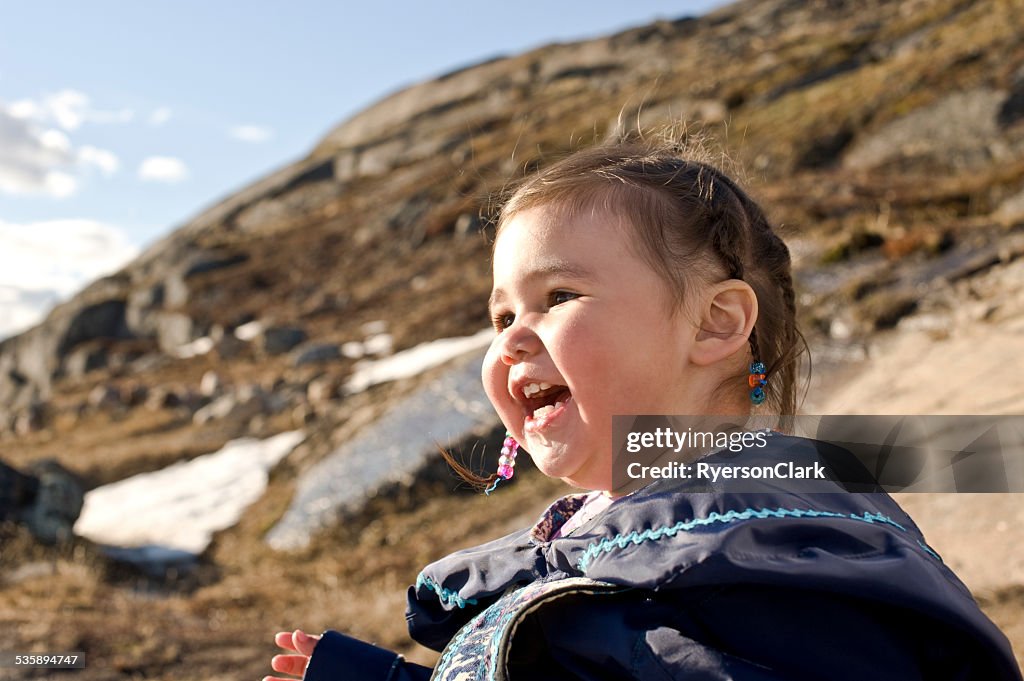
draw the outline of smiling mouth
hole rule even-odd
[[[541,420],[562,409],[572,396],[567,386],[560,385],[534,384],[525,385],[524,392],[525,399],[521,400],[526,412],[527,420]]]

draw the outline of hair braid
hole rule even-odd
[[[753,287],[764,310],[749,337],[752,358],[765,362],[767,376],[773,376],[771,396],[780,413],[794,413],[796,408],[795,384],[797,359],[808,347],[796,324],[796,306],[789,249],[772,227],[761,207],[729,177],[710,164],[695,160],[695,164],[712,178],[710,183],[698,182],[699,187],[709,187],[704,196],[709,213],[708,218],[713,250],[727,268],[731,277],[745,281]],[[782,304],[781,324],[771,318],[772,301],[776,299]],[[772,326],[772,333],[765,334],[769,341],[762,346],[757,329]],[[738,207],[738,215],[729,216],[726,202]],[[716,185],[727,190],[728,198],[714,189]]]

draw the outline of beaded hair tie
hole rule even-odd
[[[764,363],[757,358],[760,356],[756,327],[750,331],[749,342],[753,361],[750,365],[749,369],[748,384],[751,389],[749,394],[751,402],[755,405],[760,405],[766,400],[765,386],[767,385],[766,374],[766,369]]]
[[[514,439],[508,430],[506,434],[498,461],[498,467],[495,480],[489,487],[485,489],[485,494],[488,495],[496,488],[500,481],[509,479],[513,477],[514,473],[515,460],[519,446],[518,442]]]
[[[759,405],[765,401],[766,397],[764,388],[767,384],[765,369],[765,365],[759,361],[754,361],[750,366],[748,380],[748,384],[752,389],[750,392],[750,400],[755,405]]]

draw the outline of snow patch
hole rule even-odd
[[[347,394],[357,393],[377,384],[414,376],[469,352],[488,347],[495,336],[494,329],[487,328],[471,336],[454,338],[440,339],[424,343],[384,359],[363,361],[356,364],[353,373],[346,383],[344,389]]]
[[[94,489],[86,494],[83,508],[74,533],[100,544],[164,554],[182,552],[198,555],[209,545],[214,532],[230,527],[237,523],[243,512],[262,495],[267,485],[269,471],[306,437],[301,431],[290,431],[262,440],[247,438],[233,440],[216,452],[172,465],[158,471],[141,474]]]

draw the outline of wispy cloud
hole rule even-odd
[[[22,330],[38,322],[54,303],[69,296],[97,277],[113,272],[135,257],[139,249],[130,243],[123,231],[113,226],[87,219],[70,219],[16,224],[0,220],[0,338]]]
[[[43,104],[29,100],[22,100],[7,105],[0,101],[0,192],[11,194],[41,194],[60,199],[73,195],[79,190],[80,182],[79,176],[85,169],[96,168],[107,178],[119,169],[119,160],[113,152],[90,145],[75,149],[68,134],[80,125],[86,114],[94,115],[81,109],[84,95],[66,90],[64,96],[52,98]]]
[[[178,183],[188,178],[188,168],[182,160],[174,157],[153,156],[145,159],[139,166],[138,175],[142,180],[169,183]]]
[[[47,173],[44,181],[45,192],[54,198],[61,199],[69,197],[73,195],[78,191],[79,185],[78,179],[69,174],[58,171],[52,171]]]
[[[59,198],[72,194],[77,188],[77,180],[67,172],[74,161],[70,142],[65,134],[58,130],[42,130],[25,119],[14,115],[0,103],[0,192],[11,194],[43,193]]]
[[[106,176],[111,176],[120,168],[120,162],[117,156],[111,151],[99,148],[89,145],[84,145],[78,151],[77,158],[83,165],[96,167]]]
[[[88,96],[78,90],[66,89],[54,93],[45,95],[37,99],[28,98],[12,102],[8,109],[9,113],[16,118],[50,124],[54,124],[66,131],[74,131],[87,122],[99,124],[114,124],[131,122],[135,115],[134,110],[127,108],[112,110],[104,110],[93,107]]]
[[[273,136],[273,130],[266,126],[248,124],[231,127],[228,131],[229,136],[237,140],[249,143],[262,143],[270,140]]]
[[[148,118],[149,125],[156,127],[162,126],[164,124],[172,118],[172,112],[170,108],[166,107],[159,107],[151,112]]]

